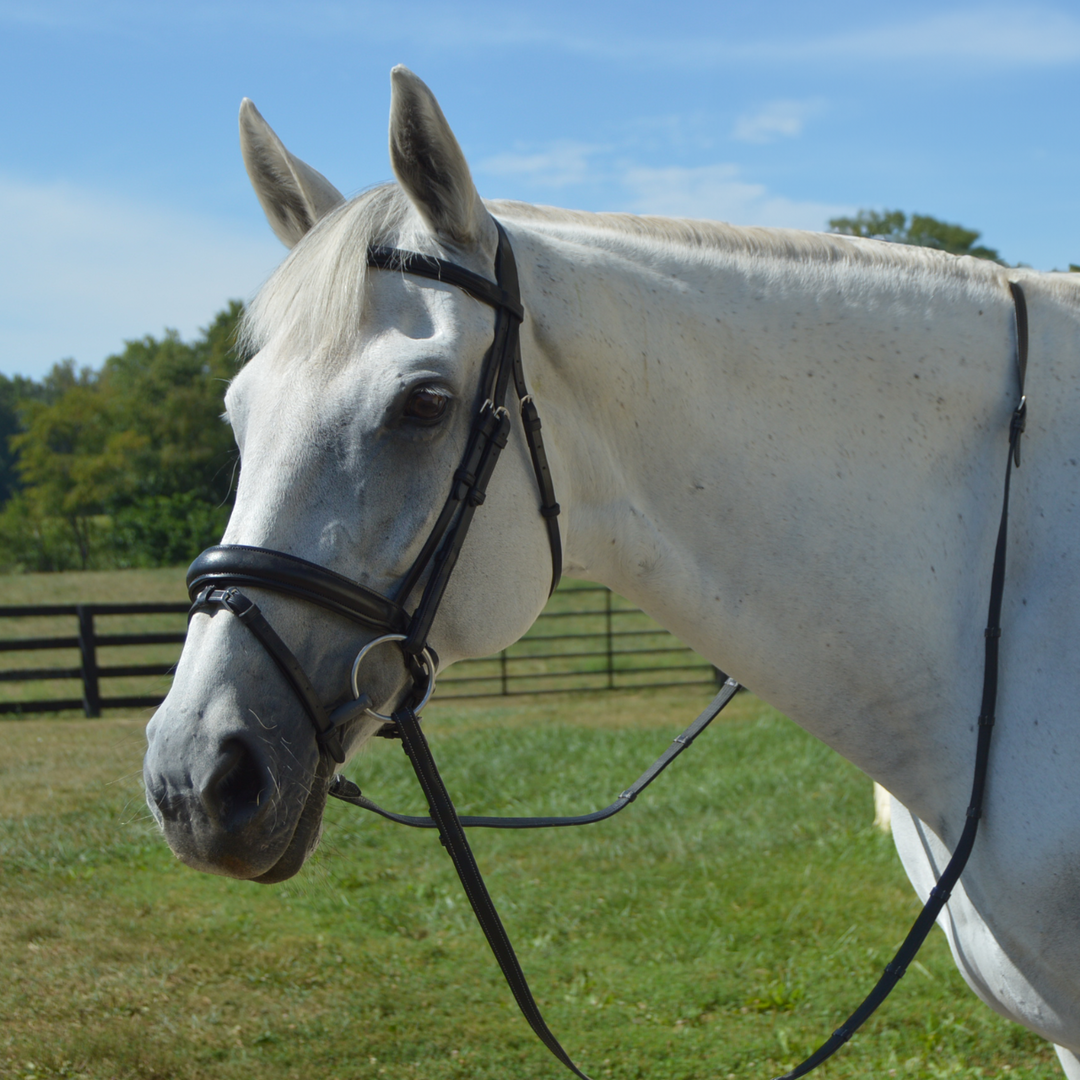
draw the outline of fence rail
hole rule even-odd
[[[155,706],[164,698],[164,692],[102,695],[100,685],[103,679],[144,679],[167,676],[175,666],[176,656],[164,661],[118,664],[98,663],[98,648],[136,647],[144,652],[148,646],[183,645],[185,631],[130,633],[98,633],[95,620],[102,617],[137,617],[186,614],[189,605],[181,603],[107,603],[103,604],[0,606],[0,620],[27,620],[38,626],[44,620],[75,619],[77,632],[75,636],[0,637],[0,653],[37,653],[61,650],[78,653],[78,665],[0,668],[0,682],[21,684],[32,693],[35,685],[77,680],[81,683],[82,697],[58,697],[22,696],[0,701],[0,714],[24,714],[82,709],[87,717],[100,716],[102,709]]]
[[[100,716],[102,709],[151,707],[161,702],[180,650],[165,647],[183,645],[186,603],[0,606],[0,714],[23,714],[80,709],[89,717]],[[568,584],[557,591],[527,636],[495,656],[458,662],[439,679],[438,700],[622,689],[712,683],[717,671],[637,609],[602,586]],[[58,697],[54,683],[81,682],[81,697]],[[8,667],[8,656],[32,653],[34,666]],[[51,665],[44,661],[59,651],[69,655]],[[100,632],[102,622],[117,623],[116,632]],[[102,681],[113,684],[119,692],[102,694]],[[137,633],[149,618],[154,626]],[[104,650],[110,662],[99,660],[99,650]],[[179,625],[175,630],[161,629],[170,622]],[[34,636],[17,636],[21,627]]]

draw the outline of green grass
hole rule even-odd
[[[183,602],[188,599],[184,582],[186,566],[153,569],[112,571],[78,571],[0,575],[0,604],[9,605],[97,603],[122,602]]]
[[[197,874],[174,861],[141,805],[142,720],[51,720],[4,722],[0,769],[0,1077],[177,1080],[333,1080],[544,1080],[566,1075],[519,1018],[437,839],[335,803],[328,809],[324,843],[314,861],[293,881],[266,887]],[[918,911],[889,840],[872,831],[870,785],[857,771],[750,695],[741,695],[683,758],[618,819],[585,829],[519,833],[471,832],[477,857],[553,1030],[595,1080],[769,1078],[815,1047],[862,997]],[[643,769],[704,702],[699,690],[562,697],[482,707],[447,704],[429,709],[426,721],[437,758],[462,812],[571,813],[605,804]],[[937,930],[896,992],[856,1039],[817,1075],[831,1078],[1060,1076],[1049,1046],[980,1005],[957,974]],[[399,746],[379,741],[348,770],[366,792],[390,807],[419,813],[422,804]]]

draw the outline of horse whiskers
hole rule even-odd
[[[249,712],[265,731],[272,731],[276,729],[278,725],[276,724],[269,724],[263,721],[256,711],[252,708],[249,708]]]
[[[105,786],[113,786],[119,783],[129,780],[134,777],[142,778],[142,769],[117,777],[114,777],[112,780],[106,781]]]

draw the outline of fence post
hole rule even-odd
[[[607,689],[614,689],[613,637],[612,622],[612,591],[608,588],[605,592],[606,649],[607,671],[608,678],[607,683]]]
[[[96,658],[96,648],[93,609],[88,605],[77,605],[79,651],[81,655],[84,712],[87,717],[95,718],[100,716],[101,709]]]
[[[502,696],[507,696],[509,692],[508,689],[508,663],[507,652],[505,649],[500,652],[500,678],[501,692]]]

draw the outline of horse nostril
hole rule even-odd
[[[200,792],[203,802],[211,816],[228,832],[238,831],[260,818],[269,806],[270,780],[266,769],[244,741],[238,738],[229,738],[222,742],[217,763]]]

